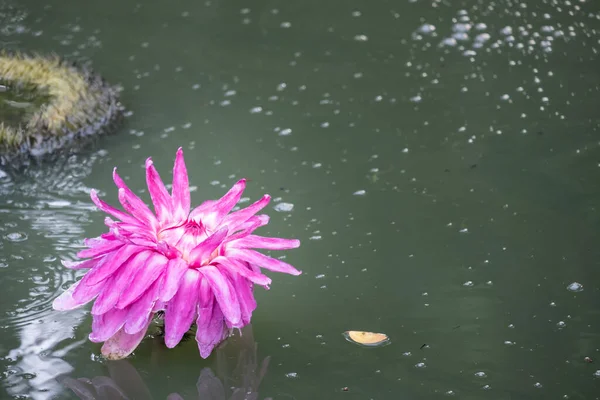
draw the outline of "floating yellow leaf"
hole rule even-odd
[[[386,334],[362,331],[347,331],[343,333],[345,339],[351,342],[361,345],[371,347],[377,347],[386,345],[391,343],[390,339]]]

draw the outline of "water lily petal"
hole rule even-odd
[[[77,253],[77,257],[82,258],[93,258],[101,256],[116,250],[123,246],[125,244],[121,241],[117,240],[93,240],[87,239],[83,243],[90,248],[82,250]]]
[[[229,279],[220,272],[218,268],[212,265],[208,265],[203,267],[198,271],[206,278],[211,287],[217,301],[223,313],[224,317],[228,320],[231,325],[236,325],[240,322],[241,314],[239,302],[234,289]]]
[[[95,205],[102,211],[113,216],[121,221],[132,224],[139,224],[139,221],[132,216],[122,211],[117,209],[103,201],[98,197],[96,190],[92,189],[90,193],[90,196]]]
[[[249,206],[245,208],[232,213],[228,215],[223,220],[221,224],[223,226],[228,226],[230,231],[234,232],[238,229],[237,227],[247,222],[249,218],[253,216],[259,211],[265,207],[270,201],[271,197],[268,195],[264,195],[262,198]]]
[[[173,170],[172,195],[173,218],[177,223],[186,219],[190,211],[190,195],[188,175],[184,159],[182,148],[179,148],[177,152]]]
[[[104,287],[103,291],[97,298],[91,311],[92,315],[98,315],[103,314],[115,306],[121,309],[125,306],[119,307],[118,301],[123,292],[130,287],[132,281],[132,277],[144,266],[148,259],[153,253],[150,251],[143,251],[133,256],[127,261],[109,278],[103,283]]]
[[[197,294],[201,279],[201,276],[197,270],[192,269],[188,269],[185,274],[182,280],[178,291],[167,305],[167,309],[165,315],[165,343],[167,347],[172,348],[176,346],[187,331],[188,331],[196,316],[198,298]]]
[[[168,261],[168,259],[161,254],[154,252],[145,263],[138,268],[136,274],[131,279],[129,283],[128,289],[121,293],[116,306],[119,308],[124,308],[139,298],[161,275],[166,268]]]
[[[204,203],[192,211],[189,218],[196,220],[200,219],[202,223],[212,229],[216,228],[224,218],[238,202],[246,186],[246,179],[241,179],[220,199],[211,203]]]
[[[198,266],[202,265],[206,263],[210,260],[212,254],[221,244],[226,237],[228,232],[227,228],[221,228],[219,230],[192,249],[189,256],[189,262],[190,266]]]
[[[184,260],[180,258],[174,258],[169,261],[165,271],[165,278],[164,283],[161,289],[159,299],[165,302],[170,301],[177,291],[182,278],[188,268],[188,264]]]
[[[106,279],[116,271],[132,256],[141,251],[146,249],[133,245],[125,245],[108,257],[106,257],[92,270],[84,277],[85,285],[94,285]]]
[[[255,271],[244,262],[231,258],[220,256],[213,259],[212,263],[218,264],[223,267],[231,274],[238,274],[249,280],[254,283],[258,284],[262,286],[267,286],[271,284],[271,279],[267,276]]]
[[[220,343],[227,335],[227,331],[224,321],[224,317],[218,304],[215,300],[210,286],[206,280],[203,280],[201,286],[199,297],[198,316],[196,323],[197,324],[196,339],[201,357],[206,358],[210,355],[214,347]]]
[[[142,238],[150,241],[154,243],[156,239],[156,235],[152,232],[146,226],[130,224],[122,222],[116,222],[111,220],[107,217],[105,220],[105,225],[109,227],[112,231],[116,228],[120,233],[120,235],[130,238],[134,236]],[[114,235],[116,239],[120,240],[120,236]]]
[[[77,270],[84,269],[90,269],[96,266],[100,259],[96,258],[92,259],[77,262],[68,260],[61,260],[61,264],[65,267],[69,269]]]
[[[82,279],[71,286],[53,301],[53,309],[60,311],[70,310],[81,306],[91,301],[99,294],[103,287],[102,282],[94,286],[81,285]],[[79,294],[77,297],[74,297],[75,292]]]
[[[249,323],[250,323],[253,311],[257,308],[257,303],[253,295],[252,283],[240,275],[235,274],[231,276],[231,280],[239,301],[241,313],[241,322],[240,326],[234,326],[237,328],[241,328]]]
[[[273,238],[269,237],[263,237],[255,235],[248,235],[248,236],[229,242],[228,246],[239,248],[257,248],[275,250],[283,250],[296,248],[300,246],[300,241],[296,239]]]
[[[117,302],[119,298],[120,292],[114,289],[117,285],[116,276],[110,276],[107,280],[103,282],[103,288],[100,294],[95,301],[91,311],[92,315],[96,316],[104,314],[113,308]]]
[[[113,309],[101,315],[94,315],[92,323],[92,332],[89,336],[90,341],[95,342],[104,342],[114,335],[115,333],[121,329],[125,322],[129,311],[128,309],[121,310],[117,309]]]
[[[126,333],[122,329],[119,331],[107,341],[103,344],[101,351],[104,356],[111,360],[123,359],[134,351],[144,337],[151,320],[149,320],[145,328],[132,335]]]
[[[244,250],[232,248],[234,249],[227,249],[225,256],[240,259],[272,271],[285,273],[293,275],[300,275],[301,271],[298,270],[291,265],[280,260],[275,259],[253,250],[244,249]]]
[[[129,307],[129,313],[124,328],[125,332],[129,334],[133,334],[144,328],[148,319],[151,318],[153,308],[158,296],[159,289],[162,284],[163,277],[156,280],[148,290],[136,301]]]
[[[155,313],[159,311],[164,311],[166,307],[166,303],[165,302],[161,300],[157,300],[154,304],[154,305],[152,309],[152,313]]]
[[[264,214],[259,215],[255,215],[251,217],[245,222],[236,226],[235,229],[236,233],[229,236],[227,240],[230,241],[238,239],[249,235],[255,230],[260,227],[268,224],[269,220],[269,216]]]
[[[151,228],[155,231],[158,226],[158,221],[155,216],[144,202],[136,195],[131,190],[117,173],[116,167],[113,171],[113,180],[118,188],[119,199],[124,209],[130,213],[140,221]]]
[[[158,172],[154,166],[150,157],[146,161],[146,177],[148,189],[152,200],[157,217],[162,226],[168,223],[171,218],[172,212],[172,205],[171,198]]]

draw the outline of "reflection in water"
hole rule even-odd
[[[66,341],[72,337],[72,331],[64,327],[78,325],[82,318],[83,310],[76,312],[62,315],[57,318],[53,315],[28,324],[21,328],[20,335],[21,345],[9,352],[8,358],[14,361],[18,360],[17,364],[9,370],[10,375],[6,378],[6,384],[11,395],[27,394],[31,398],[37,400],[53,399],[64,390],[56,380],[58,376],[71,372],[73,368],[64,358],[69,351],[81,345],[86,340],[72,341]],[[55,347],[60,343],[67,343],[64,347],[59,348]]]
[[[2,321],[0,332],[3,337],[1,361],[6,362],[4,385],[11,396],[24,396],[38,400],[54,399],[65,389],[56,381],[56,377],[72,372],[73,366],[64,358],[70,351],[81,346],[86,340],[73,340],[73,329],[79,325],[87,312],[81,309],[67,314],[56,315],[52,310],[52,301],[65,286],[76,279],[76,274],[61,267],[60,259],[71,259],[81,246],[81,239],[90,220],[90,211],[94,209],[86,201],[88,189],[82,182],[103,153],[99,151],[89,156],[70,156],[52,164],[30,169],[18,175],[8,174],[0,178],[0,270],[3,286],[0,295],[0,314]],[[49,249],[46,243],[53,243]]]
[[[216,376],[211,368],[206,367],[201,370],[196,385],[196,389],[199,399],[206,400],[227,400],[258,399],[258,388],[265,375],[270,357],[265,358],[259,365],[257,354],[257,345],[253,338],[252,329],[249,325],[241,331],[243,335],[227,342],[216,350]],[[128,360],[106,361],[109,376],[99,376],[92,378],[78,378],[66,377],[61,380],[63,384],[74,392],[80,399],[91,400],[146,399],[154,399],[152,392],[134,366]],[[228,350],[238,351],[234,358],[237,362],[232,369],[228,362],[228,356],[233,352]],[[172,393],[167,396],[167,400],[178,400],[184,398],[180,393]],[[165,346],[157,340],[156,345],[157,355],[160,350],[158,346]],[[230,350],[229,345],[235,348]]]

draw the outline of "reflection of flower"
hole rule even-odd
[[[258,388],[266,373],[270,357],[265,358],[259,366],[257,355],[257,346],[253,339],[251,329],[245,329],[243,336],[237,338],[241,342],[242,348],[237,355],[237,363],[235,369],[230,369],[226,359],[231,358],[231,350],[226,347],[217,349],[217,375],[208,367],[202,369],[195,386],[200,400],[227,400],[258,399]],[[106,362],[110,376],[99,376],[91,379],[85,378],[76,379],[69,377],[62,378],[61,382],[75,393],[79,398],[88,400],[153,399],[151,391],[133,365],[127,360],[115,360]],[[182,396],[176,392],[168,395],[167,400],[183,400]]]
[[[201,356],[207,358],[215,346],[227,337],[229,330],[246,326],[256,305],[252,290],[254,283],[267,287],[272,281],[260,272],[260,267],[275,271],[296,275],[301,273],[285,262],[263,255],[251,248],[279,250],[299,247],[299,240],[261,237],[251,234],[255,229],[268,223],[268,215],[254,215],[271,201],[268,195],[246,208],[230,213],[239,200],[245,187],[245,180],[239,180],[222,199],[206,201],[190,212],[190,196],[188,178],[182,150],[178,149],[173,174],[172,191],[170,195],[149,158],[146,163],[146,175],[148,188],[156,213],[152,213],[142,200],[131,191],[114,170],[114,181],[119,190],[119,199],[126,212],[116,209],[99,199],[94,190],[90,195],[98,208],[119,220],[105,219],[110,231],[95,239],[86,240],[87,249],[80,252],[77,256],[91,259],[77,263],[65,263],[66,267],[77,269],[90,269],[85,276],[54,301],[54,308],[60,310],[76,308],[96,298],[92,311],[93,319],[90,341],[103,342],[102,353],[110,359],[124,358],[134,350],[143,338],[153,316],[157,311],[164,311],[166,346],[175,347],[196,319],[196,338]]]

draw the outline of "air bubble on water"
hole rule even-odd
[[[508,26],[505,27],[501,29],[501,33],[504,35],[512,35],[513,31],[512,27]]]
[[[281,202],[279,203],[278,203],[273,207],[275,211],[280,212],[289,212],[293,210],[294,206],[292,203]]]
[[[436,28],[434,25],[430,24],[423,24],[416,30],[419,32],[425,34],[429,34],[435,32]]]
[[[453,33],[452,37],[458,41],[467,41],[469,38],[468,34],[464,32],[457,32]]]
[[[298,378],[298,374],[295,372],[290,372],[285,374],[285,377],[289,378],[294,379]]]
[[[358,34],[360,35],[356,35],[354,38],[355,41],[364,42],[368,41],[368,37],[367,36],[363,34]]]
[[[280,136],[288,136],[292,134],[292,129],[288,128],[287,128],[280,130],[278,134]]]
[[[452,26],[452,31],[455,32],[461,32],[465,33],[471,30],[472,26],[471,24],[467,23],[457,23]]]
[[[21,242],[27,240],[28,237],[26,233],[20,232],[11,232],[5,236],[6,239],[12,242]]]
[[[416,364],[415,363],[415,367],[421,369],[426,368],[426,364],[424,362],[420,362]]]
[[[481,378],[487,377],[486,373],[482,371],[477,371],[479,372],[474,373],[475,376]]]
[[[280,27],[286,29],[291,27],[292,26],[291,22],[285,21],[280,24]]]
[[[566,323],[564,321],[560,321],[556,324],[559,329],[561,329],[566,327]]]
[[[366,192],[365,190],[359,190],[355,192],[354,191],[353,195],[358,196],[363,196],[367,193]]]
[[[485,33],[480,33],[482,34],[478,34],[474,39],[475,42],[482,44],[488,41],[491,37],[489,34]]]
[[[579,292],[583,291],[583,285],[577,282],[573,282],[567,286],[567,290],[571,291],[572,292]]]
[[[536,388],[542,388],[543,386],[540,382],[536,382],[533,386]]]
[[[454,396],[455,394],[456,393],[452,390],[449,390],[445,392],[445,395],[450,396]]]
[[[600,370],[598,370],[594,372],[593,376],[596,378],[600,378]]]
[[[445,38],[440,42],[438,46],[441,47],[455,47],[457,44],[457,39],[453,37],[448,37],[450,38]]]
[[[465,281],[467,282],[463,283],[463,286],[467,287],[471,287],[475,285],[474,284],[473,281]]]
[[[491,388],[491,386],[489,385],[485,385],[481,388],[484,390],[490,390]]]
[[[314,277],[317,279],[321,279],[325,278],[326,275],[324,274],[319,274]]]
[[[257,114],[262,112],[263,110],[263,108],[259,106],[255,107],[254,107],[250,109],[250,113],[253,114]]]

